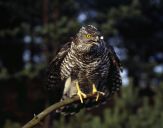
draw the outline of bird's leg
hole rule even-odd
[[[98,91],[97,90],[95,84],[92,85],[93,91],[92,92],[93,94],[97,94],[96,97],[96,101],[98,101],[100,94],[103,95],[105,95],[105,93]]]
[[[83,98],[86,98],[87,97],[85,93],[82,92],[79,86],[78,80],[76,83],[77,91],[77,93],[80,98],[81,103],[83,103]]]

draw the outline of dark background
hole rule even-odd
[[[46,107],[47,103],[47,95],[44,89],[46,82],[46,68],[49,62],[55,55],[57,50],[73,36],[79,30],[82,25],[88,24],[92,24],[98,27],[103,34],[105,41],[113,45],[122,62],[124,69],[122,74],[123,82],[122,90],[117,97],[119,99],[112,99],[107,106],[107,111],[113,111],[112,115],[108,112],[107,117],[110,119],[117,119],[109,123],[107,121],[100,124],[99,120],[103,121],[103,118],[85,118],[85,121],[81,122],[81,126],[91,120],[93,121],[85,126],[90,127],[94,127],[93,123],[100,127],[124,127],[124,128],[133,126],[134,128],[141,127],[162,128],[161,122],[154,120],[163,119],[163,114],[160,103],[163,97],[161,97],[163,77],[163,2],[160,0],[79,0],[16,0],[0,0],[0,88],[0,127],[4,128],[13,127],[18,128],[32,118],[34,113],[38,113]],[[128,105],[128,99],[124,99],[125,95],[130,98],[131,106],[120,108],[119,116],[114,112],[115,106],[119,106],[120,103]],[[139,111],[141,107],[146,115],[154,109],[159,110],[151,116],[140,118],[139,115]],[[145,105],[146,101],[143,97],[149,99],[148,110]],[[60,124],[53,123],[55,127],[61,127],[61,124],[65,127],[63,122]],[[94,109],[92,113],[100,113],[100,109]],[[70,127],[77,127],[69,121]],[[132,120],[137,120],[139,125],[133,123]],[[79,118],[85,116],[79,113]],[[121,116],[123,110],[125,116]],[[109,124],[105,126],[100,126],[105,124]],[[133,96],[129,94],[133,92]],[[107,114],[99,116],[102,117]],[[134,111],[129,111],[131,109]]]

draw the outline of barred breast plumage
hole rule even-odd
[[[68,106],[63,107],[62,109],[58,110],[58,112],[62,112],[66,114],[73,114],[79,110],[84,107],[91,107],[100,104],[108,99],[113,93],[119,89],[122,83],[120,75],[120,66],[121,68],[120,62],[112,46],[106,44],[102,38],[100,38],[100,34],[94,26],[89,25],[81,28],[79,32],[73,40],[69,43],[64,46],[58,53],[55,59],[51,63],[48,77],[49,81],[48,87],[49,86],[53,88],[49,90],[54,90],[49,93],[57,93],[61,94],[58,99],[63,100],[70,97],[77,95],[77,89],[74,82],[78,81],[81,89],[86,95],[92,92],[92,87],[90,86],[93,82],[98,90],[105,93],[105,95],[98,102],[92,99],[88,99],[82,104],[79,102],[77,102]],[[90,34],[92,35],[91,39],[85,38],[85,34]],[[57,88],[61,92],[56,92]]]

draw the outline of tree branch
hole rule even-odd
[[[80,100],[81,99],[77,96],[76,96],[72,98],[69,98],[60,102],[54,104],[50,106],[37,115],[34,116],[32,120],[31,120],[22,127],[23,128],[33,128],[35,126],[43,119],[49,114],[54,111],[64,106],[68,105],[72,103]],[[93,97],[96,95],[94,94],[88,94],[86,99],[91,98],[89,97]]]

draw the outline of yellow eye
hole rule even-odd
[[[90,34],[86,34],[85,37],[87,38],[91,38],[93,36]]]

